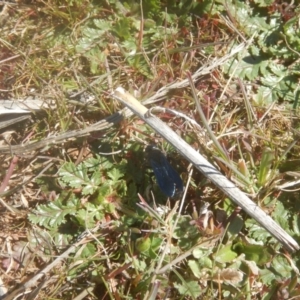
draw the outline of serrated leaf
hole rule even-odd
[[[130,258],[129,260],[133,262],[131,263],[135,266],[135,270],[140,271],[138,272],[143,272],[147,269],[148,265],[143,260],[133,257],[135,258]]]
[[[84,209],[82,209],[78,210],[74,216],[79,224],[85,228],[93,228],[98,221],[102,221],[104,217],[103,207],[99,207],[91,203],[86,203]]]
[[[100,185],[98,189],[98,193],[97,200],[98,203],[102,203],[104,200],[106,196],[110,194],[112,189],[111,185],[106,182],[106,183]]]
[[[272,72],[279,77],[284,77],[286,74],[286,67],[282,66],[284,65],[278,64],[270,64],[269,67]]]
[[[260,50],[256,45],[252,45],[249,47],[249,51],[252,55],[256,56],[260,55]]]
[[[29,220],[34,224],[38,224],[47,228],[56,228],[61,224],[65,223],[65,216],[69,214],[73,214],[76,210],[78,203],[78,199],[73,198],[68,201],[66,205],[62,204],[62,200],[59,199],[46,205],[39,205],[33,212],[28,215]]]
[[[263,283],[269,286],[269,285],[273,284],[272,283],[276,278],[275,274],[270,270],[268,269],[261,269],[260,272],[260,278]]]
[[[64,247],[70,243],[74,237],[74,235],[66,233],[61,233],[57,231],[57,228],[54,228],[50,230],[50,233],[52,237],[53,242],[56,246],[57,247]]]
[[[98,156],[94,157],[91,157],[86,160],[85,161],[85,165],[89,168],[104,170],[106,170],[112,168],[113,164],[111,161],[109,161],[107,157],[103,156],[96,155]]]
[[[95,221],[93,217],[84,209],[79,209],[81,210],[78,210],[75,217],[78,224],[85,228],[92,228],[94,227],[96,222]]]
[[[284,78],[284,75],[280,76],[282,77],[275,76],[277,75],[273,75],[270,73],[261,78],[261,82],[266,86],[272,87],[276,87],[280,81]]]
[[[253,98],[256,102],[256,103],[260,105],[264,105],[267,103],[271,103],[276,99],[273,92],[271,88],[263,86],[260,86],[258,89],[257,93],[253,96]]]
[[[279,273],[281,278],[291,278],[293,271],[292,266],[291,268],[290,263],[284,256],[280,255],[277,255],[272,261],[272,266],[278,275]]]
[[[249,233],[249,237],[251,237],[255,240],[258,241],[262,241],[264,242],[271,236],[269,232],[268,232],[263,228],[259,225],[258,226],[257,222],[252,219],[248,219],[245,224]]]
[[[272,215],[272,216],[275,220],[283,229],[288,230],[289,230],[289,223],[290,215],[288,211],[281,202],[277,202],[275,209]]]
[[[82,194],[85,195],[92,194],[98,189],[100,184],[101,184],[101,173],[99,171],[95,171],[92,175],[90,179],[84,188],[83,187]]]
[[[201,291],[199,283],[196,281],[185,281],[185,282],[184,286],[183,284],[174,283],[175,288],[177,289],[180,294],[187,297],[189,296],[193,298],[194,299],[200,296],[201,295]]]
[[[111,179],[113,184],[118,183],[121,177],[122,179],[123,175],[124,174],[119,173],[121,172],[116,168],[112,169],[111,171],[107,172],[108,177]]]
[[[256,56],[252,55],[249,53],[245,53],[245,54],[240,60],[234,59],[229,61],[223,65],[223,70],[227,73],[231,73],[235,70],[235,76],[239,77],[244,79],[245,78],[250,80],[257,79],[261,67],[265,68],[266,63],[264,59],[260,56]]]
[[[87,173],[87,169],[84,165],[83,163],[82,163],[77,166],[73,163],[69,162],[70,163],[65,163],[61,168],[59,172],[59,176],[61,177],[61,180],[68,184],[70,186],[74,188],[81,188],[89,179]]]
[[[99,171],[94,171],[92,175],[88,175],[88,169],[85,163],[82,163],[77,166],[73,163],[65,163],[61,168],[59,172],[60,178],[66,184],[73,188],[82,188],[82,194],[84,195],[93,194],[98,188],[101,183],[101,175]]]
[[[90,41],[88,42],[93,43],[94,39],[98,38],[102,34],[100,30],[99,29],[95,29],[90,27],[88,27],[84,29],[83,33],[87,41]]]
[[[262,76],[266,76],[267,73],[269,73],[269,69],[268,69],[270,62],[268,60],[264,60],[260,63],[259,68],[260,72]]]
[[[237,21],[243,29],[243,30],[248,36],[252,36],[255,33],[261,33],[261,31],[266,31],[270,30],[270,25],[265,21],[265,17],[258,16],[253,14],[253,10],[248,3],[244,2],[236,2],[235,5],[230,6],[231,11]]]
[[[116,34],[121,38],[125,40],[130,39],[133,35],[134,37],[135,32],[130,32],[132,31],[132,27],[130,25],[130,18],[124,17],[122,18],[120,18],[116,23],[113,29]]]
[[[126,40],[121,44],[122,46],[122,48],[126,50],[127,57],[128,56],[132,56],[136,55],[137,49],[136,41],[133,39],[131,38]]]
[[[101,19],[93,19],[93,22],[98,29],[97,30],[99,35],[99,32],[104,32],[110,30],[112,26],[112,23],[108,21]]]

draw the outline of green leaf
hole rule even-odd
[[[189,266],[191,270],[196,278],[201,278],[201,269],[197,261],[193,260],[189,260],[188,263]]]
[[[174,287],[177,289],[180,294],[186,297],[190,296],[191,297],[194,299],[195,299],[201,295],[201,291],[199,283],[196,281],[185,281],[185,283],[183,284],[174,283]]]
[[[155,19],[161,14],[162,10],[161,5],[161,1],[159,0],[147,0],[143,1],[143,8],[144,14],[146,18],[153,18]]]
[[[78,256],[77,259],[87,258],[89,259],[89,258],[93,257],[96,253],[97,249],[96,249],[95,245],[94,245],[91,243],[87,243],[83,249],[82,250],[80,254],[80,258]]]
[[[228,60],[223,66],[223,71],[229,74],[232,74],[232,72],[235,72],[235,76],[238,77],[245,79],[245,78],[250,80],[257,79],[258,76],[261,69],[265,70],[266,67],[268,63],[264,58],[260,55],[255,56],[248,52],[246,52],[242,54],[241,53],[239,59],[233,58],[235,59]]]
[[[134,259],[129,258],[129,261],[132,261],[132,265],[135,267],[135,271],[141,272],[145,272],[149,266],[148,267],[146,263],[144,263],[146,262],[142,260],[135,257],[132,258]]]
[[[234,218],[230,223],[227,231],[232,235],[237,235],[241,230],[244,226],[244,222],[242,218],[238,216]]]
[[[181,216],[179,220],[173,236],[174,238],[178,239],[178,245],[183,249],[189,249],[193,246],[194,246],[200,236],[198,229],[190,224],[191,218],[190,216]]]
[[[260,186],[264,186],[265,183],[268,182],[269,176],[271,172],[271,167],[274,160],[274,152],[270,149],[264,149],[263,151],[259,169],[258,176],[258,183]]]
[[[112,24],[110,20],[97,19],[93,19],[93,22],[94,24],[97,28],[96,33],[98,34],[93,35],[93,37],[97,37],[101,34],[103,34],[108,31],[112,28]],[[84,32],[86,35],[86,30],[91,30],[91,28],[89,26]]]
[[[208,257],[206,256],[202,256],[204,257],[201,257],[198,261],[201,266],[205,268],[212,269],[214,264],[212,260]]]
[[[111,169],[114,165],[107,157],[103,156],[96,155],[96,157],[93,157],[89,158],[84,162],[87,167],[88,168],[95,169],[104,170]]]
[[[122,178],[124,174],[121,174],[119,170],[120,169],[115,168],[111,170],[112,171],[107,172],[108,177],[112,180],[112,184],[115,184],[119,182],[120,178]]]
[[[276,63],[278,64],[270,64],[269,67],[272,72],[279,77],[282,77],[286,76],[287,72],[286,71],[286,67],[283,66],[283,65]]]
[[[273,88],[271,87],[276,88],[276,87],[280,81],[284,78],[284,76],[282,73],[281,77],[279,77],[270,73],[265,76],[261,78],[261,82],[266,86]]]
[[[268,269],[264,268],[266,269],[261,269],[260,272],[260,278],[264,284],[268,285],[268,286],[272,284],[276,278],[275,274],[269,269]]]
[[[106,197],[107,196],[111,194],[112,190],[112,189],[111,185],[107,182],[102,184],[101,184],[98,189],[98,194],[96,200],[97,204],[99,204],[103,203]]]
[[[252,55],[257,56],[258,56],[262,53],[260,53],[260,49],[255,45],[252,45],[249,47],[249,51]]]
[[[88,203],[85,208],[86,209],[82,209],[78,210],[74,216],[74,217],[79,224],[80,225],[85,228],[93,228],[96,224],[96,222],[103,219],[103,214],[99,213],[101,212],[93,205],[94,204]]]
[[[276,99],[274,94],[271,88],[270,87],[260,86],[258,89],[257,93],[253,96],[253,98],[259,106],[260,105],[264,105],[267,103],[271,103]]]
[[[69,199],[66,205],[62,204],[62,199],[59,199],[50,203],[46,205],[39,205],[33,212],[28,215],[29,220],[34,224],[38,224],[47,228],[56,228],[60,225],[66,222],[65,217],[66,215],[75,213],[76,209],[79,204],[79,200],[74,197]]]
[[[289,231],[290,226],[289,225],[290,214],[288,210],[286,209],[282,203],[278,201],[276,204],[276,206],[272,216],[277,223],[284,229],[288,231]]]
[[[193,250],[193,254],[194,258],[200,259],[198,258],[200,258],[204,255],[205,251],[204,250],[200,248],[195,248],[197,249]]]
[[[140,237],[142,238],[138,238],[135,242],[135,246],[138,252],[142,253],[148,251],[150,249],[151,243],[151,239],[148,237]]]
[[[221,247],[218,252],[217,251],[214,255],[215,260],[221,263],[224,263],[233,261],[238,255],[235,251],[232,250],[232,248],[231,244],[228,244],[228,245]]]
[[[293,270],[291,266],[290,267],[290,263],[284,256],[280,255],[278,255],[272,260],[272,264],[271,264],[277,274],[282,278],[290,279],[292,276]]]
[[[269,232],[268,232],[263,228],[259,225],[258,225],[256,221],[252,219],[248,219],[245,224],[247,229],[249,233],[249,237],[251,237],[257,241],[267,242],[265,241],[271,236]]]
[[[114,32],[121,38],[125,40],[126,40],[130,38],[135,35],[135,32],[132,32],[132,29],[130,25],[130,18],[124,17],[125,18],[120,18],[116,23],[113,29]]]
[[[266,248],[261,245],[246,244],[246,243],[239,242],[232,247],[236,251],[240,254],[244,254],[246,259],[246,260],[255,261],[257,265],[262,265],[270,261],[271,259],[271,255]]]
[[[135,56],[137,51],[137,47],[136,42],[134,39],[131,38],[126,40],[121,44],[124,49],[126,50],[127,58],[128,60],[128,56]],[[130,60],[127,61],[130,62]]]
[[[73,188],[82,188],[83,195],[93,194],[98,188],[101,182],[101,175],[99,171],[95,171],[91,177],[88,173],[88,169],[85,163],[82,163],[77,166],[71,162],[69,163],[65,163],[61,168],[59,172],[60,179],[65,183]]]
[[[101,179],[101,173],[99,171],[95,171],[89,180],[86,184],[87,185],[83,188],[82,193],[84,195],[90,195],[94,193],[99,187],[99,184],[100,186],[102,180]]]
[[[296,46],[299,46],[300,40],[300,35],[298,27],[298,16],[295,16],[287,21],[284,25],[283,30],[284,28],[284,34],[286,35],[285,37],[287,41],[290,45],[288,46],[295,46],[292,48],[300,49]]]

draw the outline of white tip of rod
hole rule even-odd
[[[117,87],[115,90],[115,92],[120,92],[118,93],[124,94],[125,92],[124,88],[120,87]]]

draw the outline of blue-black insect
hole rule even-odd
[[[165,156],[159,149],[152,145],[147,145],[145,153],[146,151],[147,158],[154,172],[156,179],[158,185],[162,192],[169,197],[175,197],[180,195],[184,191],[183,183],[179,175],[170,164]]]

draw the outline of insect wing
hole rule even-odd
[[[176,188],[176,186],[174,182],[168,175],[168,165],[166,165],[164,161],[163,162],[158,164],[154,159],[150,159],[151,166],[153,170],[159,187],[167,196],[171,197],[175,194]]]
[[[146,150],[148,155],[148,159],[154,172],[157,182],[159,187],[167,196],[172,197],[177,193],[183,191],[183,183],[179,175],[170,164],[164,154],[158,149],[152,146],[148,146]]]

